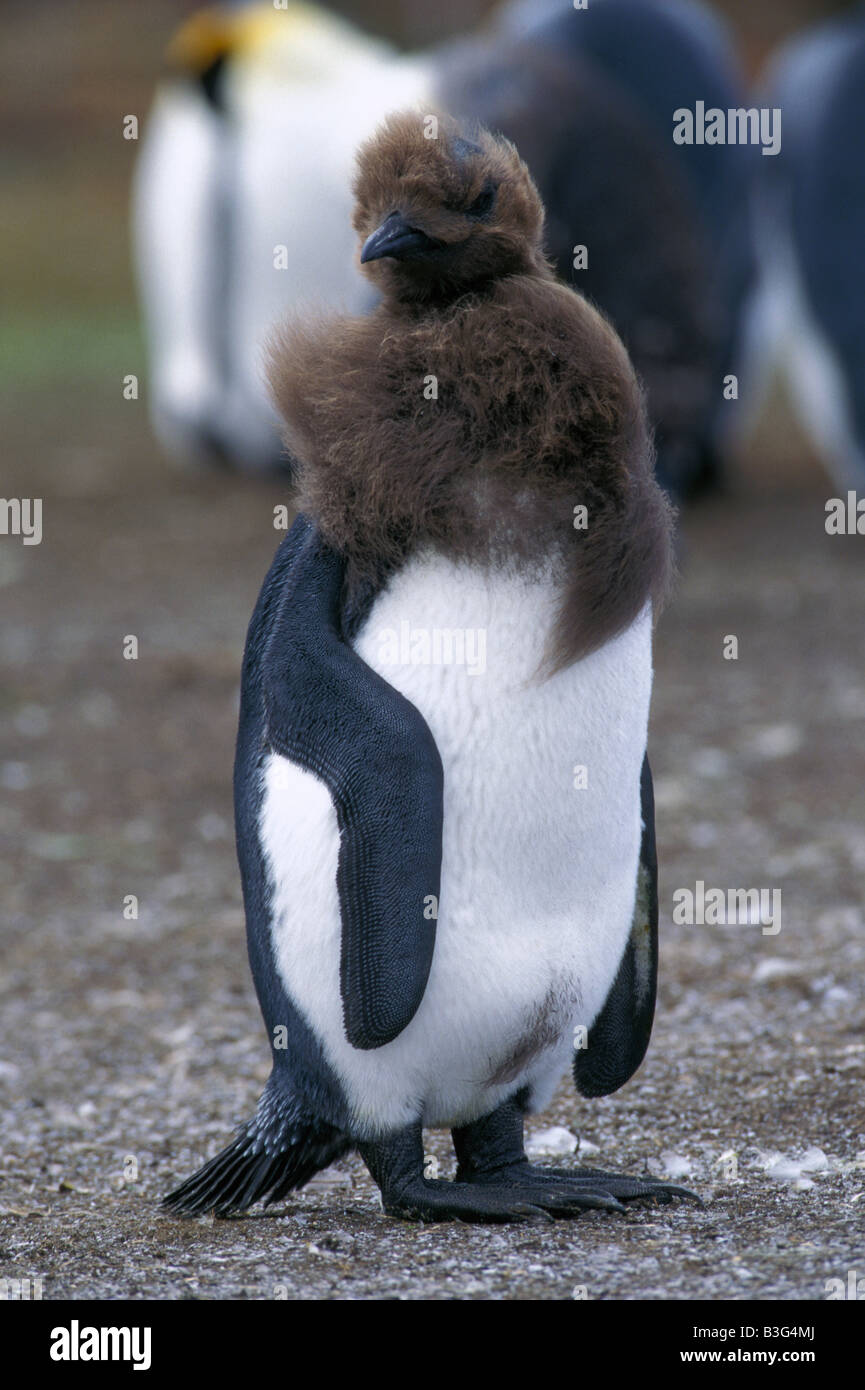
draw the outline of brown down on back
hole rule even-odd
[[[334,317],[288,321],[270,347],[269,380],[286,425],[286,444],[297,463],[300,505],[347,560],[345,605],[381,584],[418,548],[427,545],[474,564],[557,565],[562,603],[548,643],[546,674],[565,667],[624,630],[651,600],[656,613],[666,597],[671,575],[671,510],[655,479],[642,393],[624,349],[612,327],[583,297],[556,281],[542,250],[543,209],[534,184],[513,146],[483,130],[466,131],[440,113],[437,139],[424,139],[424,114],[395,114],[359,152],[354,224],[363,240],[394,210],[437,242],[436,253],[414,259],[380,259],[363,267],[383,295],[378,307],[365,318]],[[473,219],[468,211],[492,184],[496,199],[490,215]],[[585,531],[574,527],[574,508],[582,503],[589,513]]]

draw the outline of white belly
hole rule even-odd
[[[411,560],[379,597],[355,645],[359,654],[423,712],[439,748],[445,773],[442,881],[434,958],[426,993],[412,1022],[395,1041],[374,1051],[353,1050],[344,1036],[339,986],[340,918],[336,882],[338,835],[335,811],[324,783],[273,753],[265,767],[261,833],[273,885],[273,928],[276,958],[287,990],[322,1041],[332,1067],[343,1083],[361,1137],[422,1119],[426,1125],[459,1125],[487,1112],[523,1085],[531,1087],[533,1108],[543,1108],[572,1055],[575,1026],[591,1026],[615,976],[632,920],[641,832],[639,782],[646,737],[651,681],[651,623],[648,608],[628,631],[593,655],[542,683],[535,676],[557,603],[552,582],[485,573],[428,554]],[[585,766],[588,786],[575,788],[576,767]],[[447,628],[452,640],[435,637]]]

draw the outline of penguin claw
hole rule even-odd
[[[581,1182],[600,1184],[625,1202],[642,1198],[651,1199],[667,1204],[677,1197],[690,1200],[702,1208],[705,1204],[698,1194],[680,1185],[666,1182],[648,1175],[636,1178],[592,1168],[552,1169],[558,1175],[572,1181],[576,1178]],[[538,1169],[540,1173],[546,1170]]]
[[[548,1212],[541,1207],[528,1203],[517,1203],[511,1209],[516,1218],[537,1224],[550,1224],[554,1218]]]

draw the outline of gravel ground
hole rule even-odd
[[[249,1115],[268,1070],[268,1053],[248,971],[231,826],[230,776],[240,655],[248,615],[277,538],[270,523],[279,485],[177,477],[155,459],[135,404],[100,399],[82,410],[61,395],[49,407],[63,428],[45,426],[45,402],[19,400],[3,422],[11,461],[5,492],[45,498],[43,544],[0,539],[2,707],[2,1131],[0,1277],[41,1277],[44,1299],[656,1299],[825,1298],[826,1283],[862,1263],[865,1198],[863,971],[865,584],[860,538],[827,538],[823,528],[824,482],[780,497],[714,499],[683,519],[682,582],[658,634],[651,745],[657,789],[662,911],[661,988],[653,1043],[639,1075],[616,1097],[584,1103],[565,1084],[534,1132],[564,1127],[597,1165],[678,1175],[702,1195],[706,1206],[648,1207],[554,1224],[491,1228],[411,1226],[387,1217],[360,1162],[345,1162],[270,1213],[224,1222],[181,1222],[159,1214],[158,1197],[228,1139],[235,1122]],[[781,928],[674,924],[673,894],[697,883],[782,891]],[[447,1175],[453,1168],[447,1133],[429,1132],[428,1149]],[[123,637],[139,637],[138,661],[123,660]],[[738,637],[738,660],[724,660],[724,638]],[[123,916],[127,895],[138,897],[137,921]]]

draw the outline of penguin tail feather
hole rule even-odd
[[[301,1112],[294,1101],[280,1097],[270,1081],[260,1099],[256,1116],[240,1128],[233,1142],[165,1197],[160,1205],[171,1211],[188,1217],[211,1213],[220,1218],[245,1210],[263,1198],[267,1206],[308,1182],[315,1174],[351,1150],[355,1145],[345,1133],[328,1123]]]

